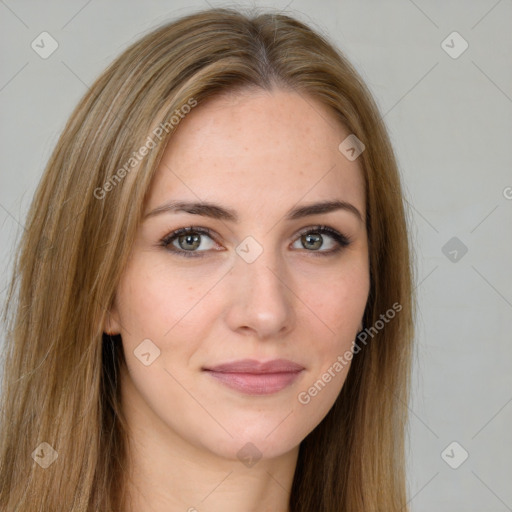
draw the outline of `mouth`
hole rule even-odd
[[[253,360],[246,359],[230,363],[226,363],[209,368],[203,368],[203,370],[222,384],[228,387],[249,395],[267,395],[276,393],[291,385],[305,369],[304,367],[291,361],[282,359],[270,361],[265,363]]]

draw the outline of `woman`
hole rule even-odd
[[[245,15],[232,9],[212,9],[196,13],[155,30],[127,49],[99,78],[74,111],[49,162],[33,202],[17,258],[7,314],[10,324],[4,368],[0,505],[3,510],[133,511],[160,510],[343,511],[406,510],[404,443],[413,323],[410,255],[399,175],[389,139],[371,94],[351,65],[327,40],[293,18],[278,14]]]

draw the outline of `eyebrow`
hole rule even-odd
[[[169,201],[144,215],[144,219],[164,213],[173,213],[184,212],[188,213],[236,223],[239,221],[239,216],[235,210],[223,207],[217,204],[209,202],[203,202]],[[353,205],[345,201],[337,200],[328,200],[309,204],[293,208],[286,214],[285,219],[289,221],[315,215],[328,213],[340,210],[348,211],[355,215],[359,221],[364,222],[363,217],[359,210]]]

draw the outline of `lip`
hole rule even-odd
[[[254,374],[273,373],[296,372],[305,369],[301,365],[285,359],[277,359],[265,362],[261,362],[253,359],[244,359],[236,361],[203,368],[206,370],[217,372],[242,373],[250,373]]]
[[[202,369],[223,384],[231,388],[250,395],[266,395],[276,393],[290,385],[295,381],[305,368],[298,364],[288,360],[282,359],[278,359],[266,362],[262,362],[250,359],[246,359],[227,363],[225,363],[208,368]]]

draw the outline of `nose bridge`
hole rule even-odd
[[[293,299],[286,277],[284,264],[279,255],[279,251],[275,251],[269,247],[265,247],[249,237],[237,247],[237,253],[231,275],[230,287],[232,291],[229,319],[232,329],[248,328],[254,331],[261,337],[267,337],[289,328],[292,321]]]

